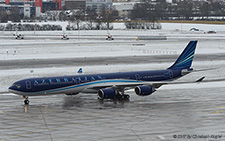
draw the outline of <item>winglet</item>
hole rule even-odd
[[[204,76],[199,79],[195,81],[197,82],[202,82],[205,77],[206,76]]]
[[[196,47],[197,43],[197,41],[190,41],[189,43],[183,51],[179,57],[174,64],[170,67],[167,69],[186,69],[190,68],[193,60]]]

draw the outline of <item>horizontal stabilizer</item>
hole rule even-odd
[[[203,71],[215,70],[219,68],[207,68],[205,69],[194,69],[193,73],[194,72],[198,72]]]

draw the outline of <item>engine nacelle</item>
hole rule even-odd
[[[116,90],[115,90],[111,88],[106,88],[108,89],[101,89],[98,91],[98,95],[99,99],[111,99],[115,98],[116,93],[117,94]]]
[[[150,95],[156,90],[152,87],[147,85],[143,85],[141,86],[137,86],[135,89],[135,93],[140,96],[145,96]]]

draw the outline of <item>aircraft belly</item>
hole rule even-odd
[[[48,95],[58,94],[73,93],[78,93],[82,91],[82,90],[86,88],[86,86],[76,87],[75,88],[75,84],[74,86],[66,87],[59,88],[55,89],[53,89],[42,91],[25,92],[17,91],[13,91],[11,90],[10,92],[20,95],[27,96],[33,96]]]
[[[84,88],[85,90],[85,86],[81,87],[66,87],[52,90],[46,91],[46,94],[58,94],[73,93],[78,93],[82,91]]]
[[[85,93],[97,93],[99,91],[95,89],[85,89],[80,92]]]

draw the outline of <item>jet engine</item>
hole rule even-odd
[[[147,85],[143,85],[141,86],[137,86],[135,89],[135,93],[140,96],[145,96],[150,95],[156,90],[152,87]]]
[[[108,89],[101,89],[98,91],[98,95],[99,99],[111,99],[115,98],[116,93],[117,94],[116,90],[115,90],[111,88],[106,88]]]

